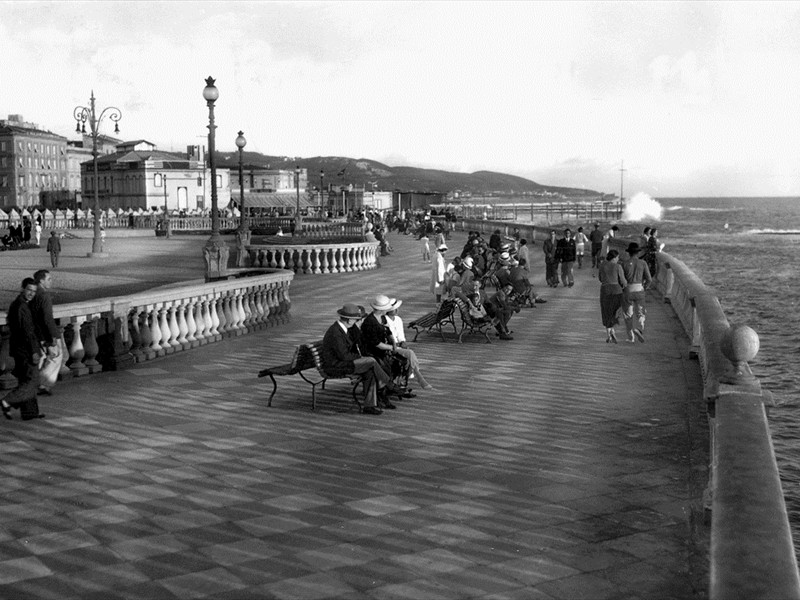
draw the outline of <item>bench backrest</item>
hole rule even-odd
[[[316,368],[321,376],[325,378],[330,378],[328,374],[326,374],[323,365],[321,352],[322,350],[322,341],[320,340],[315,342],[303,345],[308,356],[307,360],[310,360],[311,364]]]
[[[456,298],[448,298],[443,300],[441,304],[437,313],[437,322],[448,318],[454,312],[456,305]]]

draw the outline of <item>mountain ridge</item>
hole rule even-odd
[[[392,167],[371,159],[330,156],[308,158],[264,155],[260,153],[243,151],[242,161],[245,168],[262,168],[292,170],[297,166],[307,169],[309,185],[318,189],[320,182],[319,171],[324,171],[323,185],[344,186],[352,185],[374,190],[450,194],[457,192],[463,195],[531,195],[602,196],[600,192],[588,189],[546,185],[518,176],[483,169],[472,173],[462,173],[436,169],[405,166]],[[216,151],[217,165],[234,171],[238,170],[239,160],[238,152],[224,152]]]

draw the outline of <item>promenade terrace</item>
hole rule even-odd
[[[673,312],[654,293],[648,296],[647,344],[606,344],[599,313],[598,286],[588,269],[576,270],[575,288],[546,288],[536,244],[533,285],[549,300],[512,318],[515,341],[484,344],[482,336],[468,336],[461,345],[423,334],[413,346],[435,391],[422,393],[378,417],[362,415],[352,408],[346,383],[331,381],[310,412],[310,388],[298,379],[281,379],[271,409],[265,403],[272,384],[255,376],[260,368],[285,362],[297,344],[319,339],[345,301],[365,303],[378,292],[401,298],[405,324],[433,308],[429,265],[422,264],[416,241],[391,234],[394,251],[376,270],[328,275],[296,275],[291,284],[291,322],[112,372],[66,380],[39,402],[48,419],[32,423],[4,422],[0,430],[0,598],[234,598],[443,598],[702,598],[708,594],[708,529],[703,524],[702,494],[708,479],[708,432],[699,362],[689,357],[689,341]],[[67,240],[55,288],[101,287],[106,276],[116,295],[150,280],[166,281],[180,269],[202,273],[201,240],[143,240],[109,239],[107,264],[83,259],[92,240]],[[3,254],[2,293],[13,298],[22,276],[48,264],[43,250]],[[450,243],[450,257],[465,243],[460,233]],[[178,266],[170,249],[185,255]]]

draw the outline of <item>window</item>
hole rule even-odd
[[[158,173],[154,173],[154,186],[157,187],[163,187],[165,182],[165,178],[162,174]]]
[[[8,165],[8,161],[7,157],[0,157],[0,167],[7,167]]]
[[[2,152],[6,152],[7,150],[7,143],[4,141],[0,141],[0,151]]]
[[[8,186],[8,176],[3,176],[1,177],[0,178],[0,187],[5,188],[9,187]]]
[[[25,186],[25,176],[23,175],[19,175],[18,181],[18,185],[20,188],[24,188]]]
[[[217,188],[221,188],[222,186],[222,176],[220,175],[216,175],[216,182]]]

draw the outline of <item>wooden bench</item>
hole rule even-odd
[[[443,326],[449,323],[453,328],[455,334],[459,333],[455,322],[454,315],[456,305],[453,299],[444,299],[437,311],[433,311],[409,323],[408,327],[415,330],[415,335],[412,341],[416,341],[419,334],[424,331],[429,332],[434,330],[438,331],[444,342]]]
[[[458,333],[458,342],[462,344],[462,338],[465,333],[482,333],[485,337],[487,343],[492,343],[487,331],[494,329],[494,325],[492,321],[478,321],[470,314],[467,302],[460,298],[456,298],[455,302],[458,307],[461,316],[462,324],[461,330]]]
[[[312,411],[316,406],[316,387],[320,386],[325,390],[325,382],[330,379],[349,379],[352,385],[352,394],[353,400],[361,410],[362,405],[357,395],[358,386],[364,383],[362,376],[357,374],[351,374],[335,377],[328,375],[324,370],[321,357],[322,340],[297,346],[290,362],[279,366],[267,368],[259,371],[258,377],[270,377],[273,384],[273,389],[268,400],[268,406],[271,406],[272,400],[277,390],[276,376],[283,376],[299,374],[301,378],[312,386]],[[318,377],[308,376],[305,371],[316,370]]]

